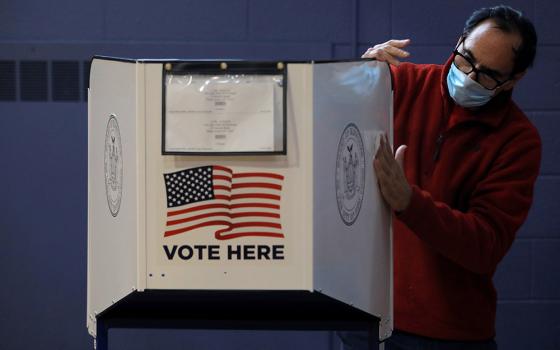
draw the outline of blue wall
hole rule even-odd
[[[393,38],[412,38],[412,61],[441,63],[448,57],[468,15],[476,8],[494,4],[483,0],[432,1],[378,0],[196,0],[148,2],[124,1],[2,1],[0,8],[0,162],[0,349],[92,349],[92,341],[85,329],[86,290],[86,159],[87,155],[85,86],[89,59],[94,54],[140,57],[283,59],[357,58],[370,44]],[[557,23],[560,13],[560,2],[551,0],[513,0],[509,4],[522,10],[535,22],[540,38],[538,58],[535,66],[517,88],[515,98],[540,130],[544,151],[541,173],[537,182],[534,206],[513,247],[500,266],[495,278],[500,297],[497,323],[498,341],[502,349],[560,349],[560,138],[555,136],[560,133],[560,33]],[[219,349],[339,348],[338,340],[329,332],[269,332],[116,330],[111,335],[111,349]]]

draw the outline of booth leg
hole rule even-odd
[[[94,349],[97,350],[107,350],[108,348],[108,329],[107,325],[103,320],[98,318],[97,321],[97,327],[96,325],[97,331],[96,337],[94,340]]]

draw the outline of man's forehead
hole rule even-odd
[[[521,43],[521,36],[517,33],[509,33],[497,27],[496,23],[491,20],[487,20],[480,23],[469,33],[465,40],[465,48],[473,53],[478,63],[492,69],[502,72],[511,72],[515,61],[516,51],[519,47]]]
[[[474,39],[486,38],[490,40],[498,40],[505,44],[507,43],[510,44],[513,49],[517,49],[521,44],[522,40],[520,34],[517,32],[510,32],[503,29],[498,26],[498,24],[491,19],[488,19],[480,23],[473,28],[467,38]]]

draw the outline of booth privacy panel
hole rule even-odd
[[[362,62],[346,62],[315,64],[313,76],[314,80],[313,119],[314,140],[313,144],[314,176],[314,289],[381,318],[380,323],[380,335],[384,338],[388,336],[392,327],[392,277],[391,214],[380,195],[372,164],[382,134],[392,135],[392,102],[391,79],[388,65],[377,61]]]
[[[391,276],[390,216],[377,191],[371,168],[371,162],[380,132],[391,133],[390,117],[391,93],[389,72],[386,65],[370,61],[321,63],[306,62],[274,64],[275,69],[283,70],[285,153],[225,153],[223,148],[209,154],[166,154],[162,148],[164,143],[165,98],[164,77],[169,67],[190,66],[189,61],[141,60],[121,60],[97,57],[92,62],[88,111],[89,130],[88,283],[88,329],[94,335],[96,317],[134,291],[141,294],[143,290],[226,291],[307,291],[311,294],[322,293],[390,322],[392,281]],[[264,63],[238,62],[204,62],[196,67],[217,65],[212,74],[255,74]],[[223,84],[218,95],[228,97],[227,103],[239,103],[237,111],[242,110],[248,95],[239,91],[239,86]],[[196,119],[179,121],[201,132],[213,132],[199,115]],[[206,107],[211,115],[213,106],[223,107],[223,101],[216,100],[216,92],[205,95],[210,103]],[[225,131],[236,134],[236,116],[224,119]],[[242,135],[258,134],[262,127],[256,126]],[[189,107],[188,88],[181,105]],[[360,197],[359,211],[354,201]],[[175,141],[182,136],[174,133]]]
[[[143,97],[140,81],[142,75],[141,66],[113,61],[96,60],[92,67],[89,91],[90,101],[88,105],[88,291],[88,323],[94,323],[95,316],[136,289],[143,289],[145,250],[143,243],[145,237],[143,220],[145,216],[143,198],[145,187],[143,182],[144,170],[143,162],[144,154],[143,115],[142,111]]]
[[[293,80],[288,87],[291,104],[288,108],[287,119],[288,150],[286,155],[162,155],[159,146],[161,142],[161,106],[160,97],[161,67],[151,63],[147,68],[147,94],[158,97],[146,100],[147,128],[150,132],[147,138],[147,212],[154,214],[147,216],[147,245],[148,289],[311,290],[312,185],[311,118],[306,117],[310,112],[300,105],[307,103],[300,81],[307,78],[300,72],[293,74]],[[165,186],[201,179],[196,173],[210,173],[213,179],[205,185],[213,189],[214,198],[177,206],[168,206],[169,197]],[[289,72],[298,68],[289,66]]]

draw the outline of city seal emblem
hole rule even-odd
[[[123,176],[123,167],[122,150],[121,137],[116,115],[111,114],[108,121],[106,131],[104,157],[105,184],[108,206],[112,216],[115,217],[118,215],[120,208],[122,196]]]
[[[337,205],[342,221],[348,226],[353,225],[359,214],[362,204],[364,194],[365,178],[365,158],[364,147],[359,129],[355,124],[351,123],[345,127],[339,142],[336,163],[335,182]]]

